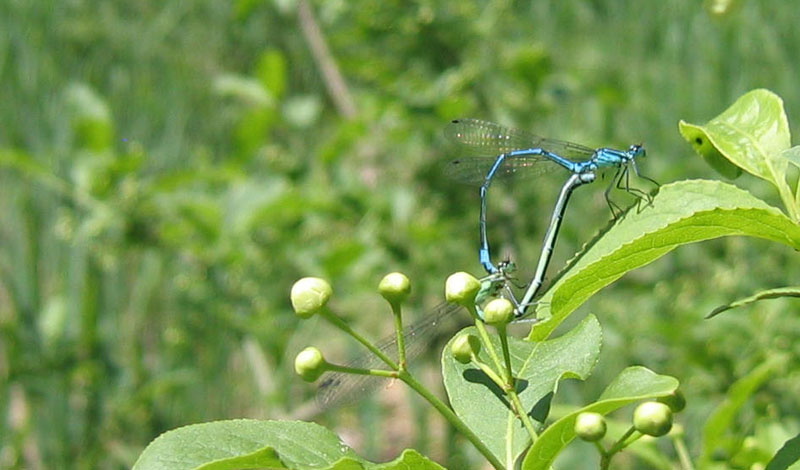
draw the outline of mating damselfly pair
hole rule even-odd
[[[449,177],[462,182],[480,185],[480,211],[479,224],[480,238],[479,261],[489,275],[483,279],[484,285],[480,295],[486,296],[500,292],[514,304],[516,319],[524,318],[542,286],[569,198],[575,188],[595,181],[601,171],[609,170],[614,172],[611,182],[603,194],[615,219],[622,211],[610,198],[610,191],[615,188],[626,191],[640,198],[649,199],[649,194],[630,186],[631,173],[656,185],[655,181],[640,174],[636,160],[646,155],[642,145],[631,145],[626,151],[605,147],[596,149],[569,142],[539,137],[523,131],[476,119],[452,120],[445,132],[448,138],[460,146],[466,155],[448,163],[445,170]],[[487,230],[487,212],[488,190],[493,181],[511,177],[534,177],[557,171],[560,167],[569,173],[556,202],[544,240],[536,270],[521,300],[517,300],[510,285],[512,281],[510,265],[506,263],[494,264],[491,259]],[[445,318],[459,310],[458,305],[443,303],[416,324],[406,328],[404,334],[410,347],[407,352],[409,360],[423,349],[427,338]],[[321,383],[318,398],[322,406],[329,406],[364,385],[370,376],[354,376],[341,373],[331,373]],[[380,360],[372,355],[365,355],[348,365],[360,368],[373,368],[381,365]],[[379,348],[386,351],[396,350],[396,335],[378,344]]]

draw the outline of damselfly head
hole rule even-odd
[[[498,268],[498,270],[504,273],[508,274],[512,273],[516,271],[516,265],[514,262],[507,258],[499,263]]]
[[[629,147],[628,153],[631,158],[642,158],[646,157],[646,153],[644,148],[642,144],[634,144]]]

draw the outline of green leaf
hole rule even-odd
[[[537,316],[546,318],[549,309],[550,318],[532,328],[530,339],[537,340],[545,338],[573,311],[595,293],[631,270],[654,261],[680,245],[731,235],[746,235],[776,241],[800,250],[800,225],[793,222],[778,210],[735,186],[716,181],[688,180],[665,185],[654,198],[651,204],[639,211],[631,210],[605,233],[593,242],[569,267],[542,298],[537,307]]]
[[[785,175],[785,162],[776,157],[791,145],[788,123],[781,98],[766,89],[758,89],[747,93],[741,97],[723,113],[701,126],[691,124],[681,121],[679,125],[682,134],[686,137],[685,130],[693,129],[702,133],[720,153],[732,163],[750,173],[775,184],[782,182]],[[694,146],[698,143],[687,138]]]
[[[371,463],[364,467],[367,469],[384,470],[445,470],[443,467],[434,462],[412,449],[407,449],[394,461],[376,465]],[[339,470],[338,468],[333,470]]]
[[[742,169],[729,161],[714,147],[703,128],[684,122],[682,119],[679,123],[679,131],[686,141],[690,143],[697,154],[701,156],[712,168],[725,178],[732,179],[738,178],[742,173]]]
[[[793,287],[787,287],[771,289],[759,292],[751,296],[737,300],[729,304],[720,306],[716,308],[706,316],[707,319],[715,316],[718,314],[731,309],[741,307],[760,300],[787,297],[800,297],[800,286],[795,286]]]
[[[742,378],[736,381],[730,388],[724,401],[714,411],[707,421],[703,431],[703,450],[698,467],[702,468],[711,463],[713,454],[720,448],[725,441],[727,435],[726,431],[730,428],[738,412],[744,404],[757,389],[770,378],[782,370],[786,361],[786,357],[782,355],[776,355],[768,359]]]
[[[342,443],[335,434],[317,424],[294,421],[228,420],[192,425],[170,431],[160,436],[148,445],[134,465],[133,470],[230,470],[263,468],[280,469],[359,470],[365,469],[386,470],[422,469],[439,470],[443,468],[413,450],[407,450],[392,463],[374,464],[361,459],[352,449]]]
[[[656,374],[648,369],[640,366],[626,368],[606,389],[595,403],[570,413],[549,426],[534,444],[524,459],[522,466],[523,470],[548,470],[557,456],[575,437],[574,424],[579,413],[586,412],[596,412],[604,415],[631,403],[646,399],[651,399],[668,395],[676,390],[679,384],[676,378]]]
[[[758,89],[745,94],[723,113],[701,126],[680,121],[679,128],[682,136],[694,146],[696,151],[718,171],[728,177],[738,176],[718,158],[717,152],[733,164],[756,176],[773,184],[777,189],[792,218],[797,220],[798,212],[797,204],[786,181],[786,173],[788,160],[780,155],[792,145],[787,119],[781,98],[768,90]],[[714,152],[709,148],[709,144],[713,146]]]
[[[274,98],[279,99],[283,97],[286,91],[287,85],[287,63],[284,54],[278,49],[268,49],[261,54],[256,67],[255,74],[263,86],[268,90]]]
[[[780,156],[788,160],[788,162],[792,164],[798,168],[800,168],[800,146],[796,146],[782,152]]]
[[[252,78],[231,74],[224,74],[216,77],[213,81],[213,88],[214,92],[221,96],[233,98],[238,100],[244,104],[257,107],[273,107],[275,104],[275,100],[269,90],[265,89],[261,82]]]
[[[765,470],[786,470],[793,464],[800,461],[800,434],[786,442],[769,463]]]
[[[589,316],[570,332],[556,339],[543,342],[532,342],[509,338],[512,367],[518,380],[519,396],[525,410],[532,410],[538,404],[531,417],[541,422],[546,418],[551,394],[555,392],[559,381],[564,378],[577,378],[583,380],[589,375],[597,360],[602,340],[602,333],[598,320],[593,316]],[[512,411],[500,389],[482,372],[472,364],[461,364],[452,357],[449,343],[444,351],[442,359],[444,382],[452,406],[457,415],[472,429],[499,460],[507,462],[506,466],[512,469],[513,463],[529,444],[530,437]],[[484,346],[479,356],[486,364],[492,364]],[[495,349],[500,350],[499,338],[493,337]]]

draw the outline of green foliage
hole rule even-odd
[[[784,152],[790,148],[791,142],[789,127],[782,100],[769,90],[754,90],[741,97],[727,110],[703,126],[692,125],[681,121],[680,126],[681,133],[712,166],[726,176],[731,173],[717,159],[709,158],[706,142],[710,142],[717,153],[728,159],[731,163],[753,175],[768,181],[776,187],[791,218],[796,222],[800,221],[800,198],[794,198],[787,180],[787,172],[789,160]]]
[[[310,468],[330,470],[365,470],[374,469],[389,470],[410,468],[435,470],[443,468],[413,451],[406,451],[391,463],[377,464],[364,461],[338,439],[333,433],[318,425],[312,423],[281,421],[233,420],[186,426],[166,433],[156,439],[148,446],[134,465],[132,470],[229,470],[251,468]]]
[[[556,392],[560,380],[567,378],[586,379],[595,365],[602,340],[602,335],[599,323],[595,317],[589,317],[564,337],[537,343],[510,338],[512,368],[516,377],[519,396],[526,410],[533,410],[533,419],[541,423],[547,416],[552,394]],[[473,365],[460,363],[447,353],[449,344],[442,356],[442,373],[450,404],[456,413],[482,440],[499,460],[510,459],[505,465],[511,469],[515,460],[530,444],[530,438],[520,422],[514,415],[501,391],[495,386]],[[489,357],[484,348],[479,356],[488,363]],[[499,348],[499,340],[495,338],[495,347]]]
[[[668,395],[678,388],[678,382],[675,378],[658,375],[643,367],[631,367],[622,371],[614,381],[610,383],[600,397],[593,403],[563,417],[549,426],[541,435],[528,452],[522,464],[523,470],[542,470],[549,469],[556,457],[575,437],[574,424],[579,414],[585,412],[594,412],[604,415],[629,404],[645,399]]]
[[[774,458],[770,461],[765,470],[785,470],[800,460],[800,435],[799,435],[787,441],[784,445],[776,454]]]
[[[728,310],[744,306],[761,300],[770,299],[775,299],[789,297],[800,297],[800,287],[785,287],[783,288],[778,288],[765,290],[748,297],[736,300],[728,304],[717,307],[712,312],[708,314],[706,318],[710,318]]]
[[[756,390],[768,380],[781,372],[786,367],[786,358],[781,355],[777,355],[732,384],[726,396],[726,400],[717,407],[709,418],[703,429],[703,452],[699,460],[700,467],[710,465],[715,453],[722,447],[728,447],[727,455],[733,455],[736,446],[741,445],[731,438],[725,431],[731,428],[734,420],[744,404],[754,394]]]
[[[435,167],[450,150],[438,138],[443,122],[462,115],[487,118],[545,135],[598,146],[645,141],[649,155],[641,170],[662,182],[710,176],[701,159],[693,159],[673,129],[677,117],[701,123],[751,88],[768,87],[783,98],[789,117],[800,114],[797,8],[783,1],[646,2],[466,1],[456,3],[312,2],[309,7],[356,107],[355,117],[342,117],[298,19],[296,1],[102,2],[0,1],[0,306],[0,468],[128,469],[153,437],[184,424],[238,416],[309,416],[314,389],[302,387],[292,371],[292,358],[321,327],[289,315],[291,282],[308,274],[334,279],[342,310],[356,313],[359,325],[375,333],[388,323],[368,293],[387,269],[403,269],[415,282],[412,311],[441,301],[440,280],[452,270],[476,271],[477,191],[446,183]],[[628,364],[641,363],[689,384],[690,405],[682,417],[691,443],[729,386],[781,348],[796,362],[795,339],[800,327],[791,298],[753,304],[752,315],[727,315],[706,323],[700,318],[715,306],[799,278],[800,268],[791,244],[730,237],[680,249],[621,278],[602,295],[587,297],[583,308],[601,319],[606,341],[592,379],[576,387],[564,382],[559,399],[583,407]],[[480,459],[464,453],[464,441],[430,439],[425,412],[404,410],[392,427],[381,423],[392,407],[376,407],[365,397],[359,408],[331,411],[320,417],[355,439],[361,455],[395,458],[401,448],[414,446],[453,468],[468,468]],[[511,253],[525,279],[538,252],[550,200],[561,182],[555,179],[495,188],[489,233],[497,253]],[[750,395],[728,430],[732,438],[797,435],[798,375],[792,367]],[[573,197],[556,251],[555,266],[576,251],[609,218],[597,185]],[[746,191],[791,214],[786,191],[773,198],[777,175],[766,189],[756,177],[737,180]],[[541,335],[578,307],[565,294],[580,287],[562,276],[564,291]],[[324,331],[326,357],[348,356],[352,351]],[[760,207],[740,222],[753,225],[773,220],[773,210]],[[619,261],[623,248],[610,246],[619,276],[645,261]],[[788,161],[787,180],[798,166],[797,147],[780,152]],[[560,455],[585,464],[572,445]],[[641,468],[638,460],[619,459],[619,468]]]
[[[590,243],[587,249],[570,265],[568,270],[543,297],[539,309],[549,308],[551,319],[532,330],[530,339],[546,338],[553,329],[589,297],[627,272],[651,262],[681,245],[723,236],[746,235],[773,240],[800,250],[800,227],[777,210],[738,188],[720,182],[699,180],[678,182],[663,186],[650,204],[639,211],[631,210],[598,239]]]

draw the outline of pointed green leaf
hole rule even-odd
[[[634,209],[630,211],[583,252],[542,298],[537,307],[537,316],[550,319],[537,325],[531,330],[530,339],[537,340],[545,338],[573,311],[595,293],[631,270],[654,261],[680,245],[731,235],[745,235],[773,240],[800,250],[800,226],[789,219],[783,213],[735,186],[716,181],[688,180],[663,186],[650,205],[638,212]]]
[[[369,464],[364,468],[378,470],[445,470],[443,467],[434,462],[412,449],[406,449],[399,457],[393,461],[382,464]],[[335,468],[333,470],[339,470]]]
[[[410,468],[428,470],[442,470],[442,467],[412,450],[407,450],[393,462],[378,464],[367,462],[340,441],[335,434],[316,424],[297,421],[264,421],[243,419],[205,423],[183,427],[164,433],[148,445],[134,465],[133,470],[203,470],[276,469],[363,470],[404,470]]]
[[[793,220],[800,220],[800,202],[795,199],[786,180],[786,174],[789,161],[782,153],[790,147],[791,141],[788,123],[781,98],[768,90],[756,89],[742,96],[727,110],[701,127],[681,121],[679,127],[682,134],[712,166],[726,176],[731,176],[731,170],[721,163],[714,152],[718,152],[732,163],[748,172],[773,184],[777,189],[782,201]],[[709,144],[716,150],[710,151]]]
[[[519,397],[526,410],[532,411],[534,420],[544,421],[551,394],[555,392],[559,381],[564,378],[577,378],[583,380],[589,375],[596,362],[602,340],[602,333],[598,320],[593,316],[589,316],[570,332],[558,338],[543,342],[531,342],[509,338],[512,367],[518,380]],[[530,437],[511,410],[499,388],[481,371],[472,364],[461,364],[452,357],[449,343],[444,351],[442,359],[444,381],[451,404],[456,413],[481,439],[499,460],[506,462],[509,468],[530,442]],[[479,357],[487,364],[491,363],[484,346]],[[500,351],[500,341],[494,336],[495,348]]]
[[[583,412],[596,412],[604,415],[629,404],[640,400],[651,399],[668,395],[677,389],[679,384],[676,378],[656,374],[648,369],[640,366],[626,368],[605,390],[597,402],[568,414],[551,425],[541,434],[524,459],[522,466],[523,470],[548,470],[557,456],[575,437],[574,428],[575,421],[578,415]]]
[[[726,399],[716,408],[706,422],[703,432],[703,450],[698,467],[702,468],[712,462],[713,456],[717,449],[723,446],[727,436],[726,432],[730,427],[738,412],[745,403],[758,389],[764,383],[783,369],[787,358],[782,355],[776,355],[771,357],[733,384],[726,395]]]
[[[701,126],[680,122],[679,127],[681,132],[688,141],[697,147],[703,147],[706,142],[698,142],[699,132],[726,158],[732,163],[750,173],[775,184],[784,184],[785,160],[776,157],[791,146],[788,122],[781,98],[766,89],[757,89],[743,95],[723,113]]]
[[[800,461],[800,434],[799,434],[786,442],[768,464],[765,470],[787,470],[794,464]]]
[[[754,302],[767,299],[772,299],[786,297],[800,297],[800,286],[796,286],[792,287],[787,287],[771,289],[759,292],[751,296],[737,300],[729,304],[720,306],[714,309],[711,313],[706,316],[707,319],[715,316],[718,314],[731,309],[741,307]]]

